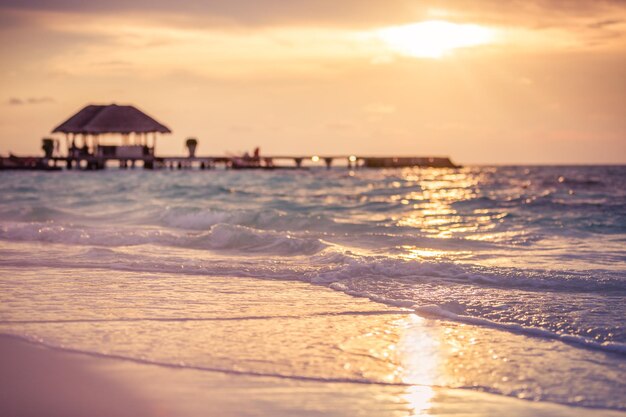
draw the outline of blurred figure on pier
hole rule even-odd
[[[73,138],[71,144],[69,148],[69,153],[71,158],[76,158],[78,155],[78,148],[74,139]]]
[[[241,157],[236,157],[232,158],[231,163],[231,167],[235,169],[261,168],[260,148],[256,147],[253,152],[252,157],[249,152],[246,151]]]

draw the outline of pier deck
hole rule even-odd
[[[39,170],[82,169],[93,170],[104,169],[112,162],[122,169],[140,167],[146,169],[210,169],[218,167],[223,167],[227,169],[302,169],[322,164],[329,168],[337,161],[345,163],[348,168],[381,168],[422,167],[459,168],[448,157],[379,157],[348,155],[286,155],[264,156],[259,158],[222,156],[156,156],[148,155],[140,157],[124,158],[112,156],[95,156],[91,154],[68,156],[55,156],[48,158],[36,156],[22,157],[14,156],[0,157],[0,170]]]

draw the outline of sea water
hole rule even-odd
[[[460,169],[314,169],[298,171],[153,171],[112,169],[98,172],[1,172],[0,180],[0,331],[65,349],[194,369],[327,381],[448,387],[582,407],[626,409],[626,166],[567,167],[468,167]],[[404,360],[395,358],[400,345],[420,359],[419,372],[399,371]],[[428,364],[443,345],[451,347],[433,370]],[[420,325],[421,336],[404,337],[407,329]],[[283,320],[268,326],[265,319]]]

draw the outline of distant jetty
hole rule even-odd
[[[16,156],[0,157],[0,170],[42,170],[51,171],[64,169],[98,170],[104,169],[111,164],[122,169],[140,167],[147,169],[212,169],[220,166],[230,169],[260,169],[264,170],[285,169],[304,169],[321,162],[330,169],[336,161],[344,161],[349,168],[385,168],[418,167],[459,168],[448,157],[404,157],[341,155],[260,155],[257,147],[252,155],[246,154],[239,156],[196,156],[197,139],[191,138],[187,139],[188,156],[158,156],[155,151],[158,135],[171,133],[170,129],[133,106],[112,105],[88,105],[52,130],[52,134],[64,134],[66,153],[61,155],[60,139],[44,138],[42,142],[43,156]]]

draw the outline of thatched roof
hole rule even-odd
[[[171,133],[169,129],[133,106],[120,106],[113,104],[109,105],[88,105],[53,130],[52,133],[98,134],[111,133],[146,133],[150,132]]]

